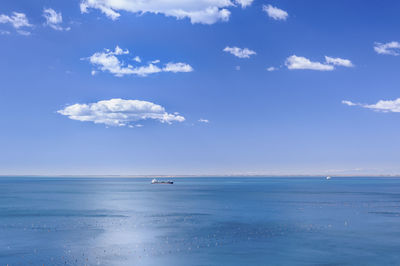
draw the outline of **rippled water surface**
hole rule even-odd
[[[150,185],[150,179],[87,178],[41,178],[1,177],[0,182],[0,265],[203,265],[400,265],[400,179],[390,178],[333,178],[329,181],[322,178],[177,178],[174,185]]]

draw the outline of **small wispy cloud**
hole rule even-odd
[[[24,13],[14,12],[13,12],[11,16],[3,14],[0,14],[0,23],[5,24],[11,24],[17,31],[20,35],[29,36],[31,33],[25,29],[20,29],[23,28],[29,28],[33,27],[33,25],[29,23],[28,19]]]
[[[193,70],[193,69],[189,64],[183,63],[176,63],[170,62],[166,64],[162,69],[163,72],[171,72],[175,73],[182,72],[192,72]]]
[[[63,21],[61,12],[56,12],[54,9],[50,8],[45,8],[43,11],[43,16],[46,20],[45,24],[55,30],[62,31],[69,31],[70,29],[70,27],[65,27],[67,28],[62,27],[61,25]]]
[[[138,56],[136,56],[132,59],[136,62],[141,63],[141,58]]]
[[[325,56],[325,61],[324,63],[318,62],[314,62],[307,58],[299,56],[293,55],[286,59],[285,64],[286,65],[288,69],[292,70],[297,69],[304,69],[322,71],[331,71],[335,69],[334,65],[335,66],[352,67],[354,66],[351,61],[347,59],[337,58],[336,58]]]
[[[89,60],[90,63],[95,66],[100,70],[104,72],[108,72],[115,75],[115,76],[120,77],[127,75],[147,76],[148,75],[161,72],[171,72],[175,73],[182,72],[190,72],[194,69],[188,64],[180,62],[170,62],[161,67],[155,64],[159,62],[159,60],[153,62],[146,65],[138,66],[135,67],[129,64],[126,64],[117,57],[130,54],[128,49],[124,50],[117,46],[114,51],[107,49],[103,52],[99,52],[94,54],[88,58],[83,58]],[[132,60],[140,64],[141,60],[138,56]]]
[[[228,46],[224,48],[223,51],[226,52],[230,53],[239,58],[250,58],[251,55],[255,55],[256,53],[256,52],[247,48],[231,47]]]
[[[12,34],[8,31],[4,30],[0,30],[0,35],[7,35]]]
[[[17,33],[24,36],[30,36],[31,34],[31,32],[23,30],[17,30]]]
[[[397,113],[400,112],[400,98],[398,98],[394,100],[381,100],[374,104],[368,104],[356,103],[351,101],[345,100],[342,101],[343,104],[350,106],[358,106],[376,111],[381,112],[387,113],[389,112],[393,112]]]
[[[254,0],[236,0],[236,3],[241,5],[242,7],[243,8],[244,8],[251,5],[253,1]]]
[[[283,10],[273,6],[269,4],[270,5],[263,5],[263,11],[265,11],[268,15],[271,18],[275,20],[286,20],[288,17],[289,16],[287,12]]]
[[[374,46],[374,50],[379,54],[390,55],[397,56],[399,55],[400,47],[400,43],[396,41],[391,41],[393,42],[383,43],[376,42]]]
[[[342,103],[343,104],[350,106],[357,106],[358,104],[352,102],[347,100],[343,100]]]
[[[327,64],[332,64],[332,65],[348,67],[352,67],[354,66],[352,62],[350,60],[346,59],[338,58],[334,58],[326,56],[325,55],[325,60]]]
[[[270,72],[278,70],[278,68],[271,66],[272,67],[268,67],[266,70]]]
[[[209,120],[208,119],[204,119],[202,118],[198,120],[198,122],[205,123],[209,123]]]

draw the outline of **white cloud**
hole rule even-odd
[[[173,73],[182,72],[189,72],[193,71],[193,68],[189,65],[185,63],[180,63],[182,62],[176,63],[170,62],[165,65],[165,66],[162,70],[162,71],[167,72],[175,72]]]
[[[273,66],[269,67],[268,66],[267,71],[269,71],[270,72],[278,70],[276,67],[271,67]]]
[[[13,15],[11,16],[6,15],[2,14],[0,16],[0,23],[10,23],[14,28],[18,29],[22,27],[30,27],[34,26],[30,24],[25,14],[23,13],[13,12]]]
[[[33,27],[33,25],[29,23],[28,19],[24,13],[13,12],[13,15],[9,16],[8,15],[0,14],[0,23],[5,24],[9,23],[16,29],[18,34],[26,36],[30,35],[31,33],[25,30],[23,30],[20,28]],[[2,31],[7,33],[4,34],[10,33],[7,31]]]
[[[158,60],[154,60],[150,62],[154,64],[160,63],[160,60],[156,59]]]
[[[93,122],[97,124],[104,124],[108,126],[129,126],[136,122],[150,119],[158,121],[162,123],[182,122],[186,119],[177,113],[171,114],[166,112],[164,107],[147,101],[118,99],[105,100],[93,103],[85,104],[76,104],[70,105],[61,110],[57,111],[58,114],[64,115],[73,120]],[[137,127],[142,126],[138,124]]]
[[[323,71],[331,71],[335,69],[334,65],[335,66],[353,67],[354,66],[350,60],[346,59],[338,58],[334,58],[326,56],[325,57],[325,63],[315,62],[313,62],[307,58],[294,55],[292,55],[286,59],[285,64],[286,65],[288,69],[305,69]]]
[[[358,106],[376,111],[388,113],[386,112],[400,112],[400,98],[398,98],[394,100],[381,100],[376,103],[377,104],[367,104],[355,103],[345,100],[341,102],[349,106]]]
[[[239,5],[243,8],[250,5],[254,0],[235,0],[234,2],[230,0],[163,0],[165,1],[157,0],[98,0],[82,0],[80,5],[81,13],[87,13],[89,9],[98,9],[108,17],[113,20],[119,19],[120,15],[119,11],[124,11],[141,14],[147,13],[162,14],[180,19],[189,18],[192,23],[213,24],[219,21],[225,21],[229,20],[230,12],[227,8],[234,7],[235,4]]]
[[[0,31],[0,35],[8,35],[11,33],[9,31],[1,30]]]
[[[140,124],[135,124],[137,125],[128,125],[129,128],[140,128],[144,126]]]
[[[288,16],[288,14],[287,12],[283,10],[278,8],[271,5],[263,5],[263,11],[265,11],[268,15],[270,17],[274,19],[275,20],[286,20]]]
[[[382,54],[398,56],[399,55],[400,43],[396,41],[391,41],[393,42],[385,43],[385,44],[377,42],[375,44],[374,49],[378,54]]]
[[[237,57],[242,58],[248,58],[252,55],[256,54],[256,52],[248,49],[248,48],[230,47],[228,46],[223,49],[224,52],[228,52],[232,54]]]
[[[129,50],[126,49],[126,50],[121,49],[118,45],[117,45],[114,52],[111,53],[117,55],[129,54]],[[109,50],[106,49],[107,53]]]
[[[254,0],[236,0],[236,3],[239,4],[244,8],[251,5],[253,1]]]
[[[207,119],[202,119],[202,118],[198,120],[199,122],[204,123],[209,123],[209,120]]]
[[[61,31],[65,30],[67,31],[71,29],[69,28],[64,28],[61,26],[62,22],[63,21],[61,12],[57,12],[53,9],[52,8],[48,8],[43,10],[43,15],[46,20],[45,26],[46,25],[54,29],[55,30]]]
[[[352,67],[354,66],[350,60],[346,59],[338,58],[334,58],[326,56],[325,57],[326,63],[334,65],[348,67]]]
[[[17,30],[17,33],[24,36],[28,36],[31,35],[31,32],[23,30]]]
[[[357,104],[347,100],[343,100],[342,103],[343,104],[350,106],[355,106],[359,104]]]
[[[135,74],[141,76],[146,76],[150,74],[158,73],[163,71],[162,69],[157,66],[150,63],[149,65],[142,66],[132,69],[132,70],[131,74]]]
[[[129,75],[148,76],[146,75],[162,72],[190,72],[194,69],[189,65],[181,62],[177,63],[169,62],[162,68],[152,63],[146,65],[135,67],[131,65],[127,65],[120,60],[117,56],[124,55],[128,55],[130,51],[121,49],[118,45],[114,51],[107,49],[103,52],[99,52],[94,54],[88,58],[89,62],[93,65],[98,67],[101,71],[106,72],[106,71],[111,73],[118,77],[121,77],[125,75]],[[137,62],[139,61],[133,59]]]
[[[330,71],[334,70],[334,66],[326,64],[323,64],[319,62],[313,62],[308,59],[304,57],[300,57],[295,55],[292,55],[286,59],[285,64],[287,68],[292,70],[295,69],[305,69],[323,71]]]
[[[136,56],[132,59],[135,61],[139,63],[141,63],[141,58],[138,56]]]

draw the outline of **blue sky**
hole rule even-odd
[[[0,174],[121,174],[132,175],[155,174],[273,174],[328,174],[333,175],[400,174],[400,142],[398,138],[400,113],[399,87],[400,45],[398,12],[400,5],[399,1],[293,1],[221,0],[209,1],[149,0],[139,5],[136,0],[30,1],[6,1],[0,4],[0,67],[1,77],[0,100]]]

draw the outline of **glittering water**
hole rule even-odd
[[[329,181],[321,178],[175,178],[175,185],[151,185],[149,179],[83,178],[12,178],[2,177],[0,181],[0,265],[160,265],[400,265],[400,179],[390,178],[333,178]]]

